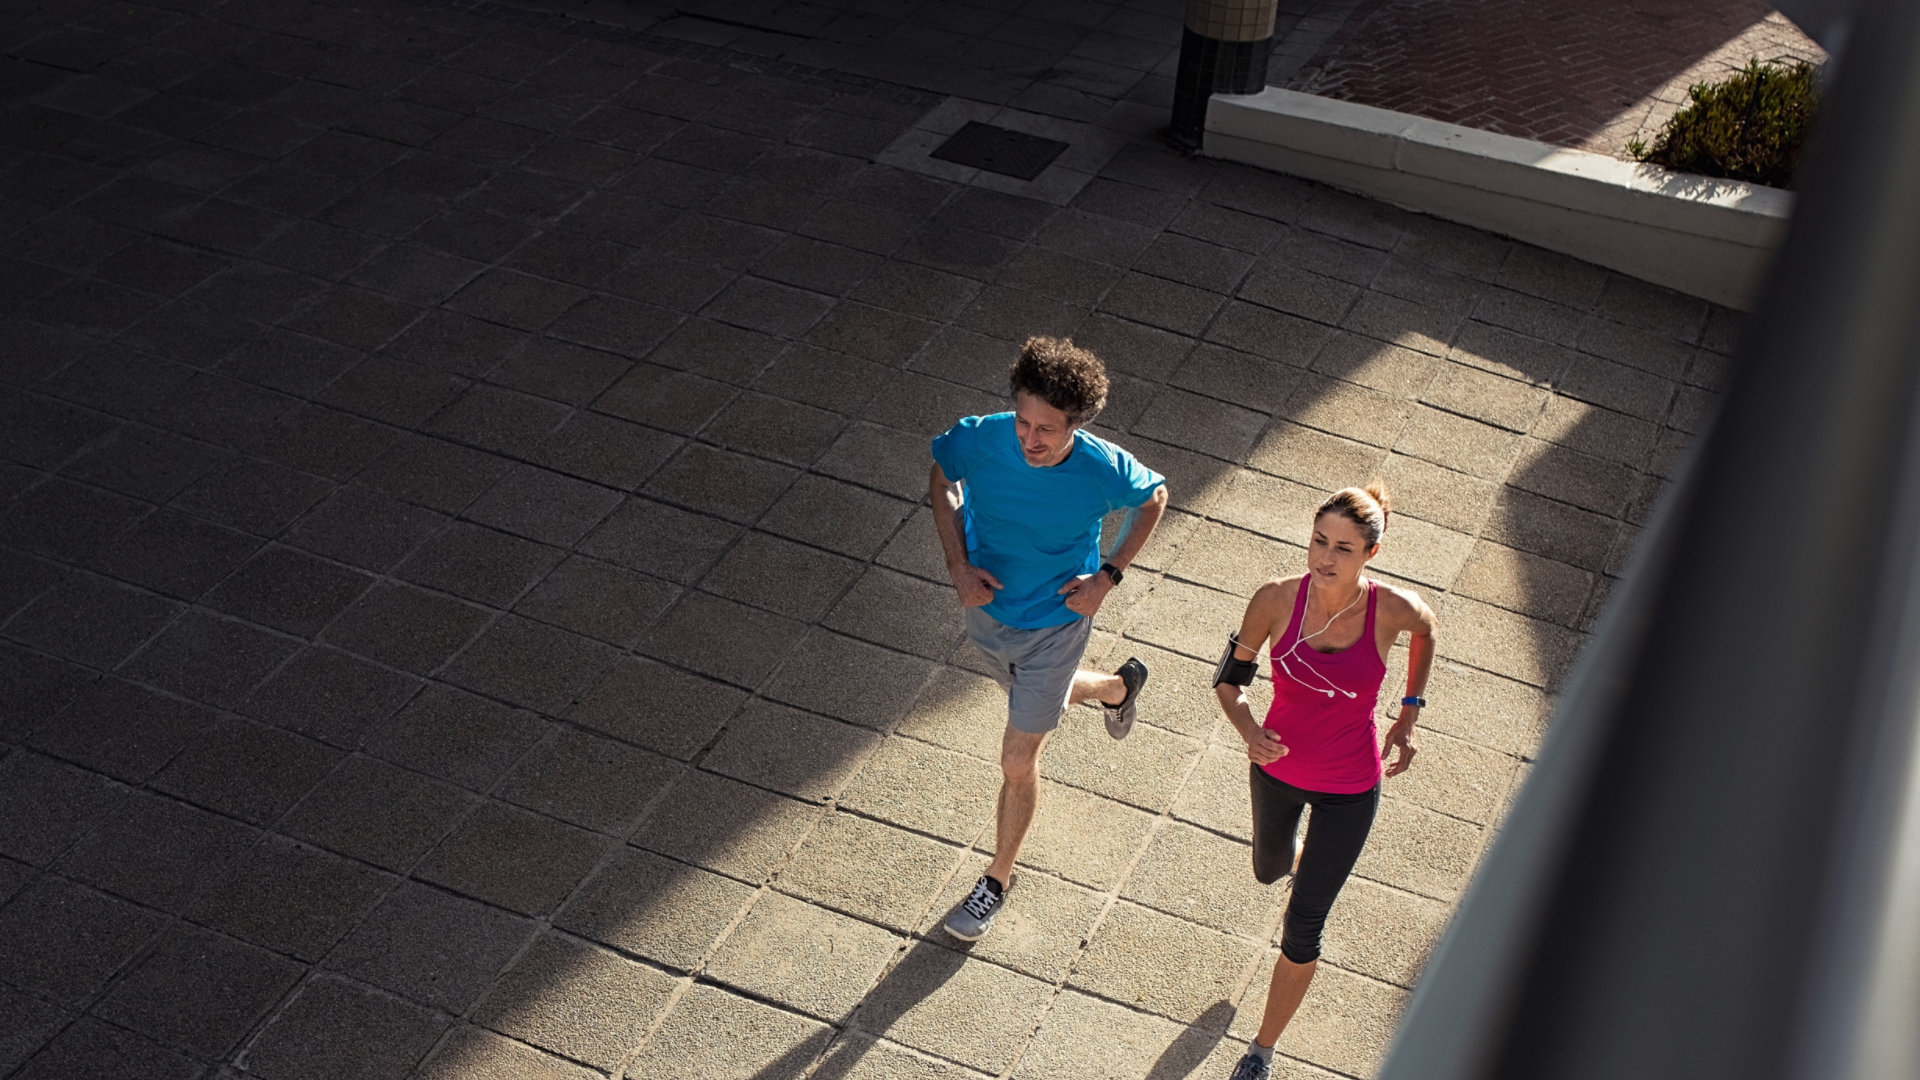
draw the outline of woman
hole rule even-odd
[[[1418,596],[1362,577],[1362,569],[1378,553],[1390,512],[1383,484],[1337,491],[1315,514],[1304,574],[1266,583],[1250,599],[1239,633],[1230,639],[1216,676],[1215,691],[1226,714],[1247,744],[1252,792],[1253,854],[1255,878],[1268,885],[1292,869],[1294,878],[1263,1020],[1250,1048],[1232,1073],[1232,1080],[1267,1080],[1274,1046],[1305,994],[1316,969],[1325,918],[1361,853],[1377,808],[1384,761],[1373,720],[1390,648],[1402,631],[1412,634],[1406,695],[1383,743],[1397,758],[1383,769],[1386,778],[1406,771],[1416,752],[1414,732],[1434,651],[1435,616]],[[1256,722],[1244,693],[1257,667],[1258,649],[1271,640],[1273,698],[1264,723]],[[1296,837],[1303,806],[1313,807],[1303,845]]]

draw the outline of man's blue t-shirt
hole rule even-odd
[[[1058,590],[1072,577],[1091,573],[1100,567],[1101,519],[1112,510],[1137,507],[1148,501],[1165,479],[1118,446],[1076,428],[1072,450],[1058,466],[1029,466],[1021,451],[1012,412],[963,419],[932,441],[932,454],[948,480],[963,483],[966,544],[970,562],[995,576],[1003,585],[983,611],[1004,625],[1026,629],[1068,624],[1081,617],[1067,608]]]

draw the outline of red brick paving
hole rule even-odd
[[[1622,156],[1628,139],[1652,137],[1684,100],[1689,84],[1721,78],[1752,58],[1824,62],[1825,54],[1781,15],[1751,0],[1365,0],[1333,38],[1289,83],[1289,88],[1515,136]]]

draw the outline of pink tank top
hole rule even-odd
[[[1277,780],[1308,791],[1341,794],[1363,793],[1380,782],[1382,774],[1380,754],[1373,716],[1387,669],[1374,639],[1378,583],[1368,581],[1365,624],[1361,637],[1348,648],[1332,653],[1315,652],[1310,643],[1293,648],[1300,638],[1308,587],[1303,579],[1287,629],[1276,641],[1272,650],[1272,703],[1263,726],[1275,733],[1290,752],[1263,768]]]

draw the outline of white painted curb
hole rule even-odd
[[[1253,96],[1215,95],[1208,109],[1204,154],[1299,176],[1550,249],[1724,305],[1749,309],[1785,232],[1793,201],[1792,193],[1764,186],[1706,178],[1317,96],[1271,88]]]

